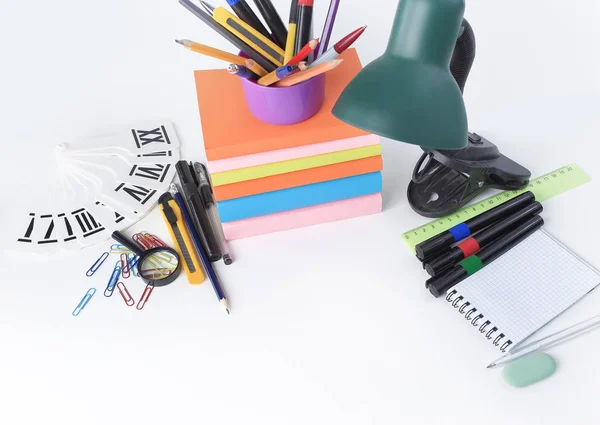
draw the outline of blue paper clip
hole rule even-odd
[[[131,270],[131,272],[135,277],[139,277],[138,263],[139,257],[139,256],[133,253],[129,253],[131,254],[128,254],[129,262],[129,266]]]
[[[89,302],[93,296],[95,294],[96,290],[95,288],[90,288],[86,293],[72,313],[73,316],[78,316],[80,313],[86,306]]]
[[[108,258],[109,254],[108,252],[104,252],[96,261],[90,268],[86,273],[86,276],[89,277],[93,276],[95,273],[105,261]]]
[[[120,261],[117,261],[110,278],[108,282],[107,286],[104,292],[104,296],[107,297],[111,297],[113,293],[120,276],[121,270]]]

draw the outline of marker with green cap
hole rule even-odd
[[[447,291],[459,283],[480,270],[513,248],[543,226],[544,220],[539,216],[534,216],[518,226],[485,248],[481,249],[477,255],[473,255],[465,259],[452,269],[445,273],[439,276],[431,278],[426,282],[426,286],[434,297],[443,296]]]

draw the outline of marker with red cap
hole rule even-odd
[[[349,34],[324,53],[317,58],[309,67],[313,67],[325,62],[336,59],[339,55],[349,48],[364,32],[368,26],[364,26],[356,30]]]

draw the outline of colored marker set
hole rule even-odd
[[[424,268],[431,277],[426,283],[426,287],[436,298],[445,295],[451,288],[477,272],[513,248],[543,226],[544,222],[539,215],[544,209],[531,192],[525,192],[519,196],[471,219],[457,225],[444,232],[421,243],[415,247],[417,256],[422,262]]]
[[[333,104],[345,86],[362,68],[355,49],[350,49],[343,54],[346,65],[331,72],[331,83],[326,86],[324,108],[309,120],[292,126],[274,126],[261,122],[251,115],[243,103],[244,94],[239,86],[226,83],[228,76],[218,71],[197,71],[195,75],[205,148],[218,211],[226,239],[233,240],[290,229],[377,213],[382,211],[382,161],[379,137],[354,128],[334,118],[330,111]]]

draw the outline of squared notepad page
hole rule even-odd
[[[478,330],[489,320],[488,326],[483,329],[483,333],[500,348],[512,348],[530,336],[563,312],[600,284],[600,274],[546,232],[540,229],[511,250],[472,276],[457,285],[449,291],[449,295],[456,291],[449,299],[455,300],[459,297],[463,297],[455,307],[461,307],[467,302],[471,304],[461,310],[473,320],[480,315],[484,315],[476,322]],[[488,334],[494,327],[498,329],[494,333]],[[477,311],[469,313],[474,307]]]

